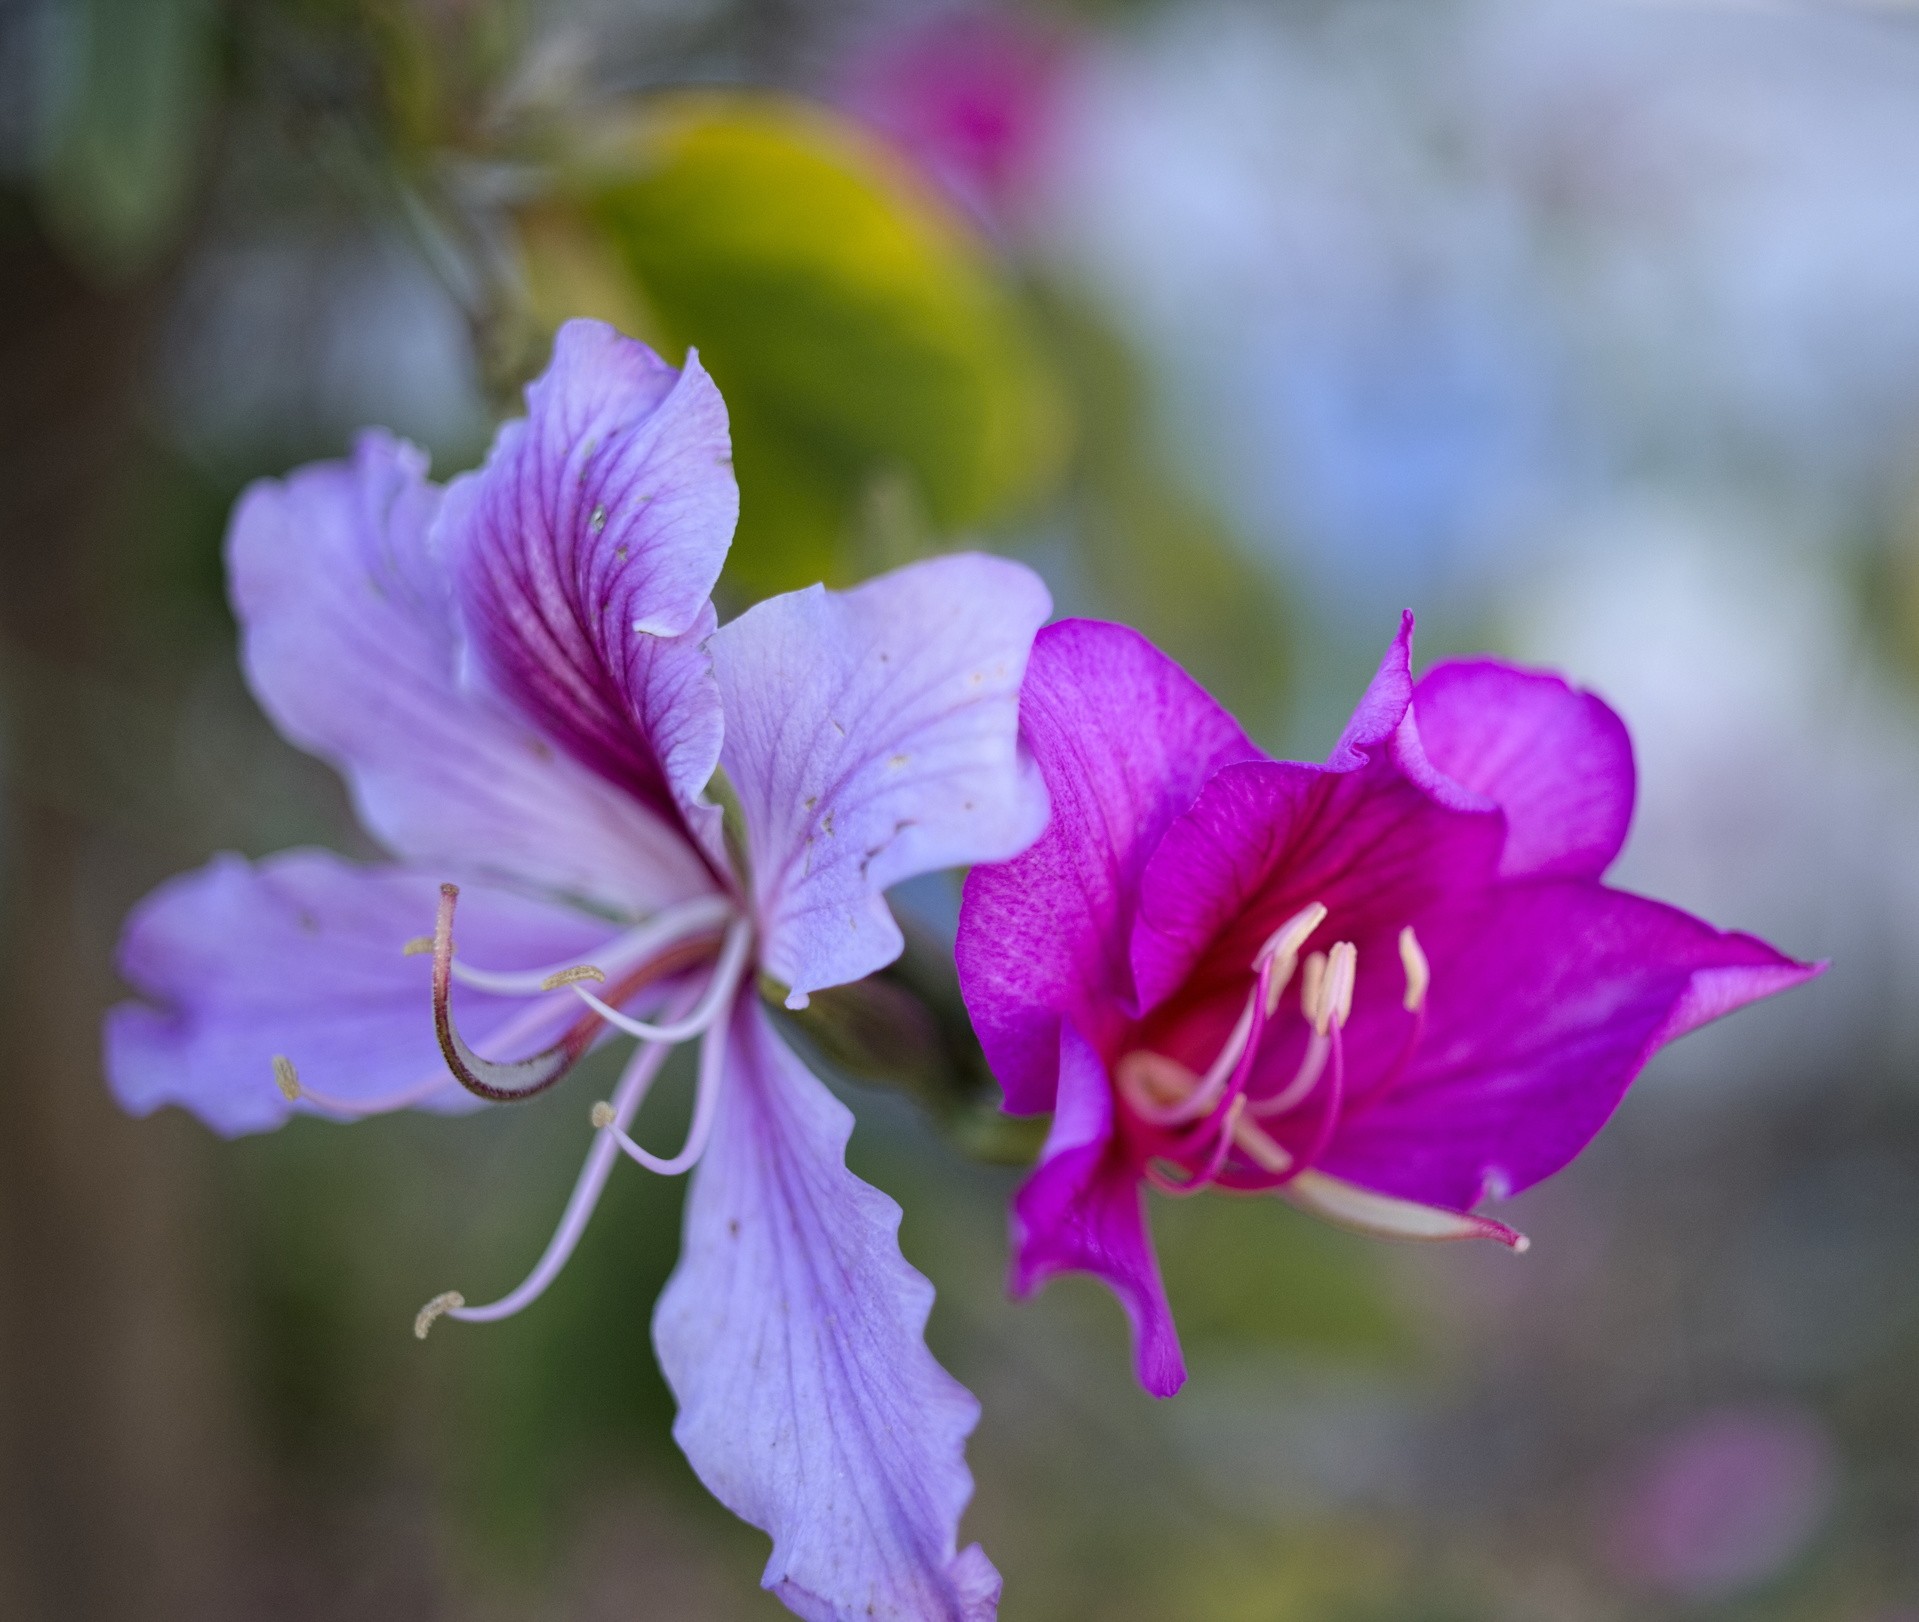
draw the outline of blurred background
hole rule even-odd
[[[744,512],[722,606],[972,543],[1031,560],[1065,612],[1130,619],[1183,661],[1274,750],[1321,756],[1406,605],[1419,611],[1421,658],[1482,647],[1567,671],[1625,712],[1639,745],[1641,806],[1619,880],[1836,964],[1826,980],[1665,1054],[1587,1158],[1510,1209],[1533,1251],[1391,1248],[1336,1234],[1273,1202],[1159,1202],[1154,1217],[1193,1378],[1164,1405],[1133,1388],[1119,1310],[1081,1279],[1016,1309],[1002,1298],[1009,1168],[984,1163],[896,1089],[855,1087],[854,1166],[905,1204],[904,1248],[938,1285],[933,1347],[984,1402],[968,1525],[1006,1574],[1006,1622],[1600,1622],[1663,1619],[1919,1620],[1919,99],[1919,17],[1901,6],[1533,0],[1175,0],[960,8],[887,0],[0,0],[0,1618],[763,1620],[763,1540],[705,1497],[673,1446],[646,1322],[676,1249],[680,1190],[628,1169],[561,1283],[520,1319],[412,1339],[414,1308],[449,1285],[485,1297],[522,1276],[570,1188],[604,1072],[525,1108],[218,1141],[184,1115],[125,1120],[103,1091],[97,1045],[120,917],[154,882],[221,849],[365,848],[332,776],[276,739],[241,687],[218,550],[235,493],[382,422],[430,447],[440,476],[473,464],[566,315],[603,315],[677,358],[695,342],[732,409]],[[954,888],[922,882],[900,904],[950,931]]]

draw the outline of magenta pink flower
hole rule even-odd
[[[1270,761],[1187,675],[1133,631],[1086,621],[1052,625],[1037,640],[1022,697],[1021,728],[1052,794],[1053,822],[1025,854],[969,876],[957,950],[966,1002],[1013,1113],[1056,1112],[1040,1164],[1015,1199],[1013,1287],[1023,1295],[1060,1270],[1089,1270],[1113,1287],[1133,1323],[1139,1379],[1159,1396],[1179,1388],[1185,1370],[1147,1228],[1143,1190],[1272,1192],[1336,1222],[1393,1237],[1524,1239],[1473,1208],[1520,1191],[1562,1168],[1593,1138],[1654,1050],[1711,1019],[1819,973],[1764,944],[1599,882],[1627,834],[1635,783],[1629,736],[1611,709],[1556,677],[1485,660],[1443,663],[1413,683],[1410,615],[1325,765]]]

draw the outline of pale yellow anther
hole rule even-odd
[[[611,1103],[603,1100],[594,1104],[590,1112],[590,1120],[594,1130],[601,1130],[613,1125],[616,1120],[616,1112]]]
[[[1136,1050],[1123,1056],[1116,1069],[1120,1085],[1136,1099],[1156,1106],[1168,1106],[1182,1103],[1198,1089],[1201,1079],[1185,1065],[1167,1056],[1144,1050]]]
[[[433,952],[435,944],[433,935],[413,937],[405,943],[402,949],[403,956],[427,955]]]
[[[296,1068],[290,1059],[283,1055],[275,1055],[272,1059],[272,1066],[275,1082],[283,1095],[290,1103],[299,1100],[303,1092]]]
[[[1324,1028],[1320,1019],[1320,1009],[1328,961],[1327,954],[1316,952],[1309,955],[1302,966],[1301,977],[1301,1015],[1323,1034]]]
[[[448,1291],[434,1298],[420,1309],[414,1321],[414,1332],[417,1339],[424,1340],[436,1320],[447,1312],[465,1306],[465,1299],[459,1291]]]
[[[1256,954],[1253,963],[1254,971],[1266,973],[1265,1014],[1269,1019],[1276,1013],[1281,999],[1296,970],[1298,952],[1327,916],[1327,907],[1315,902],[1293,915],[1271,935]]]
[[[1398,939],[1399,951],[1405,974],[1404,1008],[1409,1012],[1417,1012],[1422,1006],[1431,981],[1430,965],[1412,926],[1408,925],[1401,930]]]
[[[1317,1035],[1325,1036],[1331,1026],[1344,1027],[1349,1020],[1356,979],[1356,947],[1350,942],[1341,941],[1333,946],[1329,955],[1319,1002],[1319,1008],[1314,1022]]]
[[[1295,957],[1306,941],[1327,917],[1329,911],[1324,904],[1314,902],[1293,915],[1272,934],[1255,955],[1253,965],[1256,970],[1272,959],[1282,957]]]
[[[606,974],[594,964],[579,964],[558,971],[545,977],[540,983],[541,991],[552,991],[571,985],[587,982],[605,983]]]

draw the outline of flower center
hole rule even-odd
[[[1352,1013],[1359,951],[1351,941],[1336,941],[1326,952],[1299,953],[1329,915],[1326,906],[1315,902],[1289,918],[1258,950],[1250,966],[1254,977],[1241,1011],[1213,1062],[1202,1075],[1165,1054],[1143,1048],[1124,1054],[1116,1067],[1117,1088],[1147,1179],[1167,1193],[1185,1195],[1213,1185],[1268,1189],[1291,1181],[1316,1164],[1330,1142],[1348,1095],[1343,1033]],[[1406,986],[1402,1004],[1410,1022],[1399,1052],[1379,1084],[1388,1086],[1404,1073],[1423,1035],[1431,968],[1410,924],[1399,933],[1398,946]],[[1289,1077],[1270,1087],[1257,1062],[1268,1037],[1299,1033],[1300,1056]],[[1282,999],[1296,976],[1300,987],[1297,1022],[1281,1012]]]
[[[733,1005],[751,962],[752,924],[728,898],[708,895],[666,910],[602,947],[596,963],[569,963],[528,970],[494,971],[462,962],[456,955],[453,931],[459,888],[444,884],[433,935],[407,944],[407,953],[433,953],[432,1015],[445,1067],[466,1090],[493,1102],[533,1098],[553,1087],[598,1040],[611,1032],[630,1034],[640,1041],[609,1100],[596,1103],[590,1113],[595,1139],[560,1222],[538,1262],[519,1286],[492,1304],[469,1306],[458,1291],[443,1292],[421,1309],[413,1327],[422,1339],[440,1316],[488,1322],[514,1315],[538,1298],[570,1259],[621,1152],[664,1176],[688,1170],[703,1154],[714,1124]],[[672,1047],[691,1039],[701,1043],[693,1115],[683,1147],[672,1156],[654,1155],[628,1135],[635,1116]],[[532,999],[527,1015],[507,1023],[493,1039],[505,1046],[551,1028],[569,1007],[579,1011],[555,1042],[526,1058],[501,1062],[479,1054],[462,1036],[452,1014],[452,993],[455,983],[498,996]],[[410,1103],[445,1084],[437,1074],[402,1098],[355,1106],[303,1089],[290,1061],[275,1057],[275,1080],[289,1098],[307,1097],[324,1109],[351,1115]],[[638,1018],[626,1008],[647,992],[662,1021]],[[711,966],[702,984],[696,971]]]

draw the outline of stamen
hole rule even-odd
[[[695,1104],[686,1142],[678,1154],[662,1160],[635,1142],[620,1123],[614,1122],[602,1130],[604,1138],[611,1141],[636,1162],[662,1175],[675,1176],[691,1168],[704,1152],[716,1113],[723,1075],[728,1020],[714,1021],[702,1037]]]
[[[421,1308],[414,1321],[414,1332],[417,1339],[425,1340],[433,1324],[440,1316],[460,1309],[464,1304],[464,1298],[458,1291],[448,1291],[434,1298]]]
[[[1528,1238],[1494,1219],[1385,1195],[1317,1171],[1306,1170],[1276,1190],[1284,1199],[1335,1224],[1380,1237],[1435,1241],[1487,1238],[1505,1245],[1517,1254],[1529,1249]]]
[[[1312,1016],[1316,1035],[1325,1036],[1330,1026],[1342,1026],[1349,1020],[1356,975],[1356,949],[1352,943],[1341,941],[1332,947],[1320,986],[1317,1006]]]
[[[1331,1047],[1330,1039],[1311,1031],[1296,1074],[1279,1093],[1252,1105],[1252,1114],[1263,1118],[1286,1113],[1304,1101],[1317,1085],[1324,1071]]]
[[[1149,1161],[1145,1168],[1148,1179],[1164,1192],[1175,1197],[1183,1197],[1200,1192],[1216,1180],[1234,1143],[1246,1103],[1242,1094],[1234,1098],[1228,1107],[1212,1153],[1205,1168],[1184,1180],[1175,1179]]]
[[[1406,985],[1403,1006],[1408,1013],[1421,1012],[1431,980],[1430,965],[1411,924],[1401,929],[1398,939],[1399,951],[1405,974]]]
[[[591,1046],[599,1034],[606,1015],[591,1011],[565,1030],[555,1044],[525,1059],[511,1062],[493,1062],[476,1053],[459,1034],[451,1018],[452,922],[459,891],[456,885],[444,883],[436,925],[433,982],[434,1022],[443,1057],[454,1078],[470,1092],[494,1102],[509,1102],[532,1097],[554,1085]],[[679,944],[641,964],[619,984],[615,1000],[624,1000],[645,984],[698,960],[710,950],[709,942],[683,939]],[[652,945],[688,932],[683,917],[635,931],[630,940],[645,937]],[[736,934],[744,936],[743,919],[729,933],[729,950]],[[593,998],[596,1008],[610,1008]],[[743,946],[735,954],[743,961]]]
[[[623,935],[604,944],[597,953],[598,965],[571,961],[522,970],[485,970],[455,958],[452,977],[463,985],[497,995],[536,996],[581,981],[605,982],[610,974],[617,977],[630,964],[640,962],[678,942],[727,923],[734,915],[735,908],[723,896],[700,896],[661,911]],[[430,936],[426,949],[433,949]]]
[[[1123,1056],[1116,1067],[1116,1080],[1136,1114],[1153,1124],[1171,1125],[1189,1117],[1179,1112],[1201,1086],[1201,1078],[1177,1060],[1146,1050],[1136,1050]]]
[[[1292,1171],[1294,1162],[1291,1154],[1250,1118],[1241,1118],[1236,1124],[1233,1134],[1235,1144],[1264,1170],[1276,1175],[1285,1175]],[[1248,1114],[1258,1114],[1256,1105]]]
[[[1262,967],[1266,962],[1279,957],[1296,958],[1299,949],[1327,917],[1329,911],[1324,904],[1314,902],[1291,917],[1276,930],[1262,946],[1252,962],[1255,969]]]
[[[434,1298],[416,1321],[416,1333],[425,1334],[420,1325],[444,1313],[466,1322],[491,1322],[514,1315],[539,1298],[564,1267],[578,1243],[599,1200],[618,1155],[618,1147],[605,1131],[598,1130],[560,1221],[544,1252],[524,1281],[509,1294],[490,1304],[468,1308],[457,1291]],[[668,1044],[650,1044],[635,1051],[621,1077],[611,1102],[596,1103],[592,1113],[596,1129],[632,1121],[670,1051]]]
[[[1315,1164],[1330,1142],[1342,1111],[1344,1100],[1345,1067],[1342,1034],[1346,1018],[1335,1010],[1329,1025],[1330,1073],[1319,1122],[1310,1147],[1298,1156],[1298,1165],[1302,1170]],[[1334,961],[1338,960],[1339,946],[1334,947]],[[1334,1001],[1329,993],[1326,1001]],[[1346,999],[1350,1006],[1350,991]]]
[[[590,1122],[595,1130],[601,1130],[614,1123],[617,1117],[614,1106],[606,1101],[597,1101],[589,1113]]]
[[[413,956],[430,954],[435,946],[431,934],[412,938],[406,942],[402,948],[402,956]]]
[[[433,969],[433,1008],[436,1033],[447,1067],[465,1089],[491,1101],[502,1102],[532,1097],[555,1084],[587,1049],[596,1031],[596,1022],[578,1021],[555,1044],[525,1059],[504,1063],[483,1058],[464,1041],[452,1022],[450,1004],[453,961],[452,923],[459,892],[457,884],[443,883],[436,924]]]
[[[272,1061],[272,1068],[277,1086],[288,1102],[298,1102],[302,1096],[302,1089],[296,1068],[290,1059],[283,1055],[274,1055]]]
[[[630,1017],[576,984],[571,985],[576,996],[609,1024],[642,1040],[678,1042],[703,1033],[720,1017],[739,981],[750,943],[751,925],[746,919],[736,919],[728,930],[718,966],[703,999],[684,1020],[656,1025]]]
[[[1277,1013],[1280,1000],[1296,969],[1298,950],[1327,917],[1327,907],[1315,901],[1286,921],[1268,939],[1254,957],[1255,970],[1265,970],[1270,963],[1271,971],[1266,984],[1265,1013],[1269,1019]]]
[[[540,991],[550,991],[585,982],[604,983],[607,978],[603,970],[592,964],[579,964],[546,976],[540,982]]]
[[[1318,1030],[1319,1010],[1328,960],[1326,954],[1317,952],[1309,955],[1301,969],[1301,1016]]]

